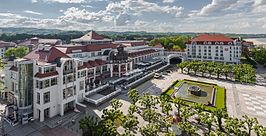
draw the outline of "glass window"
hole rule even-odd
[[[84,81],[80,81],[80,90],[83,90],[84,88]]]
[[[49,87],[50,86],[49,83],[49,79],[48,79],[46,80],[45,81],[45,87]]]
[[[40,104],[40,93],[37,93],[37,103]]]
[[[57,85],[57,78],[52,78],[51,81],[51,86],[56,85]]]
[[[50,102],[50,92],[47,92],[43,94],[43,98],[44,104]]]

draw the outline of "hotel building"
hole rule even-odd
[[[186,43],[187,49],[186,48],[187,55],[187,59],[189,60],[210,61],[216,62],[231,63],[239,64],[240,62],[242,45],[240,40],[238,39],[233,39],[221,34],[200,34],[192,39]]]
[[[45,45],[47,44],[40,45],[34,50],[21,59],[10,58],[5,67],[5,82],[6,88],[4,92],[7,99],[11,103],[6,110],[6,117],[15,122],[27,123],[30,118],[39,119],[41,122],[49,118],[59,115],[63,116],[67,111],[75,109],[76,105],[84,101],[84,98],[89,94],[91,90],[107,82],[109,78],[122,77],[126,74],[134,70],[139,62],[151,59],[160,56],[163,52],[163,48],[158,47],[156,48],[150,47],[143,41],[120,41],[114,42],[110,39],[105,38],[93,31],[92,31],[80,38],[72,40],[73,44]]]

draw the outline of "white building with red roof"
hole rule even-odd
[[[80,38],[72,40],[73,44],[65,45],[51,45],[41,44],[35,49],[21,59],[10,59],[5,67],[5,82],[6,87],[5,94],[8,100],[10,100],[11,106],[7,107],[6,113],[7,117],[16,121],[22,122],[32,117],[41,121],[41,122],[49,118],[59,115],[63,116],[67,111],[75,109],[77,104],[79,104],[85,100],[90,94],[94,94],[94,90],[103,85],[104,80],[114,77],[119,78],[124,76],[128,73],[132,73],[135,65],[139,62],[153,58],[160,55],[160,51],[148,46],[145,42],[135,41],[130,41],[117,43],[113,43],[112,40],[105,38],[92,31]],[[122,44],[127,44],[129,48]],[[111,96],[107,95],[109,99]]]
[[[239,64],[240,62],[241,54],[241,50],[242,46],[241,41],[237,39],[233,39],[221,34],[200,34],[192,39],[186,43],[187,48],[186,49],[188,61],[189,60],[211,61],[216,62],[232,63]]]
[[[10,42],[0,41],[0,58],[3,58],[4,56],[5,51],[10,48],[13,48],[17,46],[16,43]]]

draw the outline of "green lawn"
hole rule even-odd
[[[210,85],[215,87],[216,88],[216,92],[215,96],[216,94],[215,105],[213,106],[206,106],[206,110],[213,110],[217,108],[225,108],[225,89],[215,84],[208,83],[196,81],[190,80],[188,80],[184,79],[186,80],[177,81],[173,83],[172,84],[166,91],[161,94],[164,95],[170,95],[174,92],[174,88],[179,86],[181,83],[186,82],[187,82],[198,85],[208,85],[206,86]],[[193,103],[194,102],[185,101],[185,104],[188,105],[192,105]],[[174,87],[171,87],[172,86]]]

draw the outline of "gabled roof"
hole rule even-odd
[[[58,58],[69,58],[69,56],[68,56],[59,50],[54,47],[52,47],[48,50],[44,50],[36,49],[31,52],[25,56],[24,57],[25,59],[36,60],[44,62],[49,62],[47,63],[56,62],[54,61]]]
[[[102,36],[98,34],[94,31],[90,31],[90,32],[81,37],[76,39],[72,39],[71,41],[81,42],[92,41],[97,40],[95,41],[100,40],[109,40],[111,39],[107,39]]]

